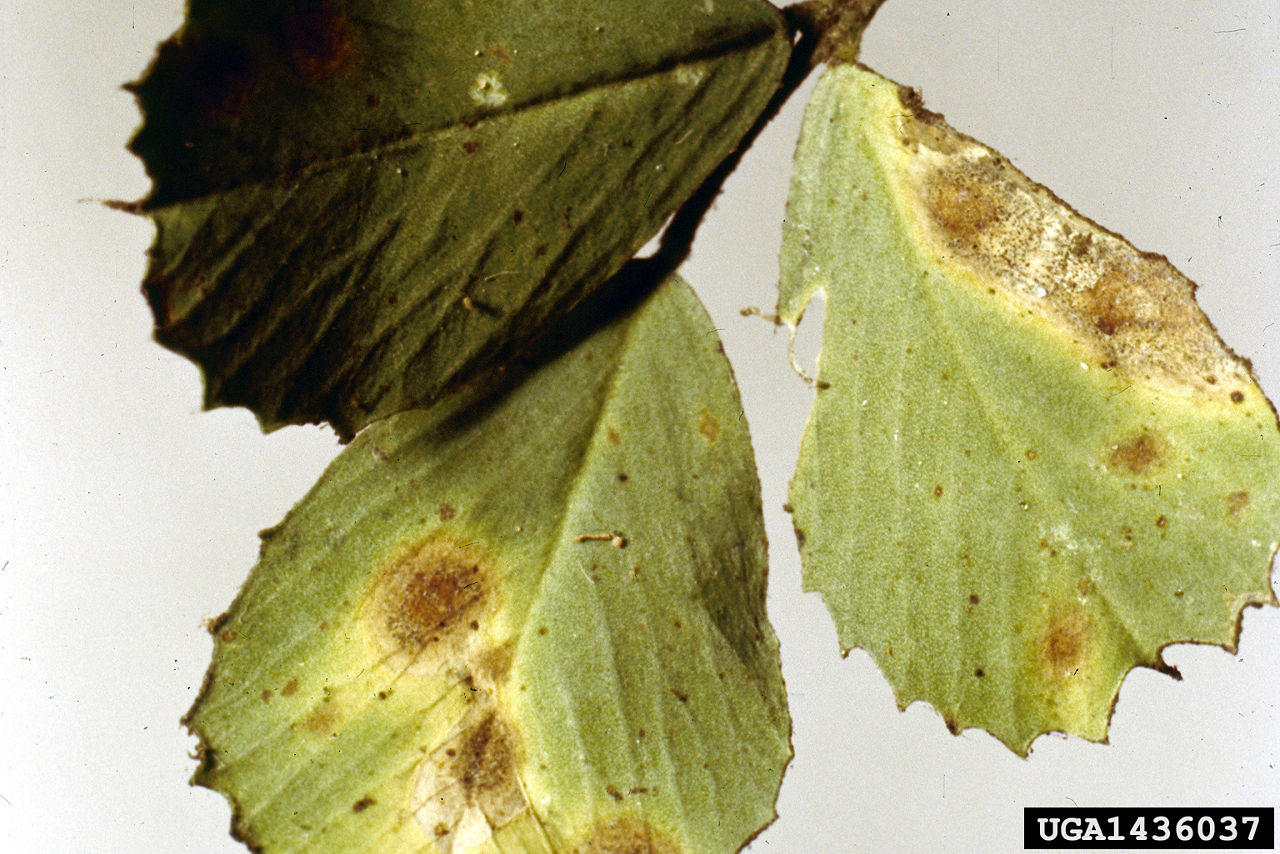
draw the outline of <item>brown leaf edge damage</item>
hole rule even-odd
[[[945,123],[944,115],[926,109],[918,89],[898,85],[898,101],[927,137],[953,148],[972,146],[988,153],[994,169],[1021,190],[1059,207],[1066,222],[1074,220],[1085,227],[1075,233],[1071,250],[1076,256],[1094,250],[1095,235],[1126,247],[1157,284],[1149,293],[1138,290],[1147,283],[1118,271],[1119,282],[1102,280],[1101,294],[1069,294],[1067,307],[1039,314],[1064,327],[1082,346],[1098,348],[1102,367],[1175,395],[1211,399],[1225,408],[1243,404],[1247,398],[1270,411],[1270,423],[1280,432],[1280,420],[1274,404],[1261,393],[1250,361],[1231,350],[1195,300],[1196,284],[1180,273],[1164,255],[1138,250],[1126,238],[1083,215],[1051,190],[1029,178],[995,150]],[[948,262],[996,278],[1001,272],[982,269],[982,248],[970,238],[1001,217],[998,194],[982,187],[965,209],[938,203],[937,189],[925,187],[922,203],[944,227],[948,247],[962,257]],[[1223,643],[1178,637],[1158,646],[1149,660],[1138,660],[1121,675],[1118,688],[1133,670],[1143,666],[1181,681],[1181,673],[1164,659],[1165,650],[1180,643],[1215,647],[1237,655],[1245,608],[1280,606],[1272,584],[1277,547],[1273,544],[1268,564],[1265,596],[1241,594],[1231,603],[1229,640]],[[1086,615],[1055,614],[1039,638],[1038,653],[1047,671],[1081,656],[1093,630]],[[1145,429],[1110,448],[1103,462],[1120,476],[1139,478],[1159,469],[1165,463],[1168,442],[1155,430]],[[1145,308],[1140,299],[1145,296],[1157,309],[1156,321],[1139,322],[1125,306]],[[1128,324],[1139,328],[1137,342],[1127,347],[1113,343]],[[1096,743],[1109,744],[1109,728],[1119,697],[1119,689],[1111,697],[1104,734]],[[1035,739],[1052,730],[1034,737],[1013,751],[1026,758]],[[1163,340],[1189,331],[1197,337],[1187,343]],[[943,713],[944,723],[954,735],[961,731],[956,721]],[[1226,513],[1230,516],[1239,499],[1227,496]],[[804,532],[793,525],[800,550],[804,549]],[[905,132],[903,143],[909,146],[924,144]],[[1010,298],[1025,305],[1025,293]],[[949,210],[959,219],[947,223]],[[1117,266],[1125,258],[1105,260]],[[1125,285],[1139,293],[1123,293]]]

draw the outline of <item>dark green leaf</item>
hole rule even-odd
[[[192,2],[187,20],[135,88],[146,118],[132,144],[155,181],[152,193],[134,208],[154,217],[157,235],[145,284],[161,342],[202,365],[208,405],[246,404],[266,427],[328,419],[345,436],[383,415],[432,402],[492,366],[619,268],[736,145],[774,93],[789,52],[788,35],[776,10],[759,0],[595,0],[588,2],[349,0],[267,0],[263,2]]]

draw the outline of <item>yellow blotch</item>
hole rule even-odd
[[[720,431],[720,425],[716,416],[704,407],[700,414],[698,428],[699,432],[710,442],[715,442],[718,438]]]
[[[588,832],[583,840],[572,849],[573,854],[680,854],[684,850],[667,836],[640,819],[624,818],[597,827]]]

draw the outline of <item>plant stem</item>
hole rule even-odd
[[[810,58],[811,67],[824,63],[856,63],[863,32],[884,0],[807,0],[801,3],[786,7],[783,11],[792,27],[799,32],[817,38]]]

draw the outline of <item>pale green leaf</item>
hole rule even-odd
[[[837,624],[841,646],[867,648],[892,685],[902,706],[921,699],[934,705],[952,728],[983,727],[1022,754],[1039,733],[1060,730],[1102,740],[1120,683],[1134,665],[1166,669],[1160,649],[1171,642],[1198,641],[1235,648],[1242,608],[1274,602],[1268,575],[1280,525],[1280,441],[1275,414],[1240,359],[1227,350],[1193,300],[1194,287],[1162,257],[1146,254],[1080,216],[993,151],[959,134],[922,107],[914,93],[859,67],[838,66],[824,73],[805,120],[785,229],[779,315],[794,326],[815,291],[827,295],[816,398],[790,494],[808,589],[820,591]]]
[[[146,117],[132,144],[154,180],[153,192],[134,208],[153,216],[158,231],[144,287],[156,316],[158,341],[198,362],[205,374],[207,403],[250,406],[267,429],[286,423],[329,420],[346,436],[377,417],[430,402],[507,359],[513,346],[534,334],[620,267],[736,145],[775,92],[791,47],[778,11],[760,0],[534,1],[521,0],[266,0],[192,3],[185,26],[165,45],[135,90]]]
[[[773,802],[791,749],[776,639],[765,617],[765,546],[758,483],[740,403],[714,329],[687,285],[672,278],[633,310],[536,370],[505,397],[442,425],[421,410],[394,416],[364,430],[280,527],[265,533],[261,559],[231,610],[215,624],[216,653],[206,686],[189,719],[205,757],[196,781],[228,794],[235,807],[235,833],[264,852],[315,851],[733,852],[773,817]]]

